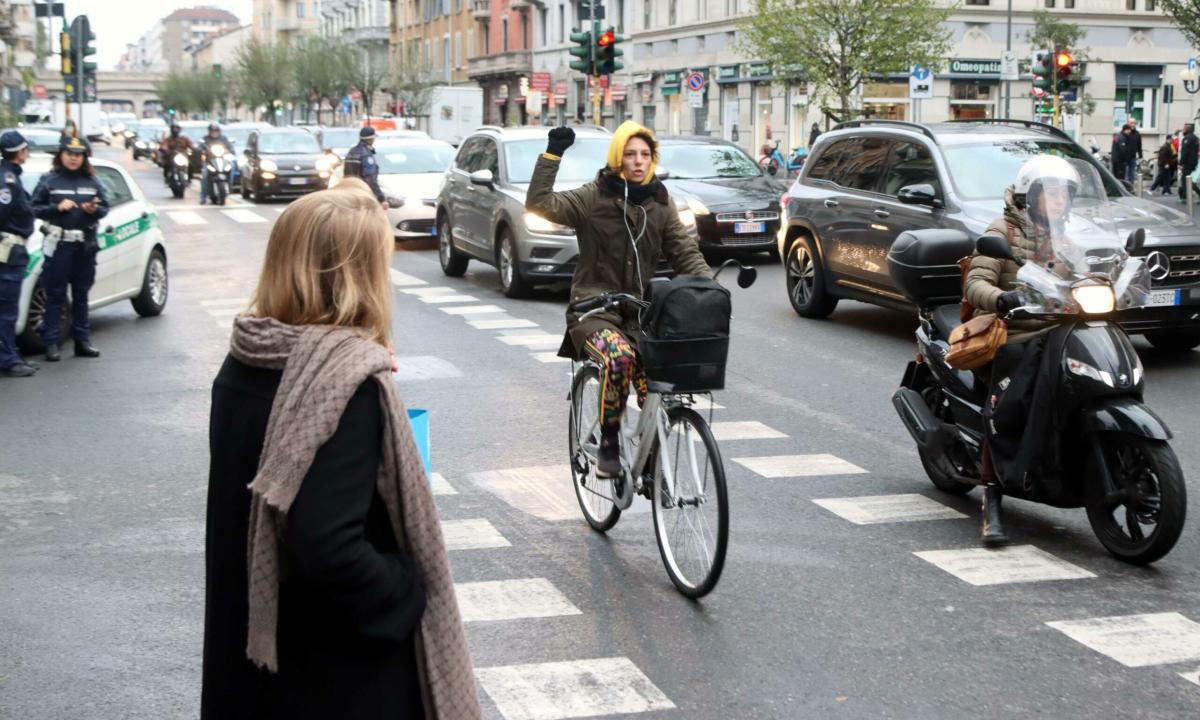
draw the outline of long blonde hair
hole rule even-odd
[[[262,270],[249,315],[272,318],[290,325],[330,325],[359,328],[372,340],[388,347],[390,341],[392,299],[389,272],[393,238],[387,216],[365,183],[356,178],[344,178],[334,189],[315,192],[293,202],[279,217],[271,231]]]

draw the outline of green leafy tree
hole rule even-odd
[[[908,70],[914,64],[937,68],[950,49],[950,32],[942,27],[954,8],[936,0],[753,0],[751,12],[739,25],[742,50],[770,63],[778,79],[804,79],[813,84],[817,97],[832,99],[837,105],[830,108],[827,100],[821,103],[825,112],[845,120],[859,113],[855,106],[859,88],[872,77]]]
[[[370,116],[374,95],[384,86],[389,74],[388,64],[385,57],[366,48],[359,48],[352,46],[346,46],[350,50],[342,60],[343,76],[349,84],[361,92],[363,97],[363,106],[366,114]]]
[[[239,46],[235,53],[235,65],[237,96],[240,101],[252,108],[266,106],[272,123],[277,121],[276,115],[271,110],[277,101],[282,102],[292,96],[295,78],[292,69],[293,59],[291,50],[288,45],[281,43],[265,43],[254,37]]]
[[[194,99],[191,88],[184,73],[172,72],[159,81],[155,82],[155,90],[164,108],[173,109],[176,113],[185,114],[191,112],[194,108]]]
[[[1160,4],[1164,11],[1175,20],[1175,24],[1189,42],[1193,48],[1200,47],[1200,0],[1160,0]]]
[[[431,68],[424,62],[419,53],[412,52],[406,57],[398,57],[393,62],[388,84],[393,99],[404,104],[404,114],[408,117],[429,117],[433,93],[433,89],[436,85]]]
[[[163,104],[181,114],[202,113],[210,113],[219,105],[223,105],[227,98],[227,90],[225,82],[208,72],[172,72],[154,86]]]
[[[332,107],[339,99],[350,91],[353,84],[348,69],[355,51],[352,47],[334,40],[316,37],[304,39],[295,52],[293,66],[296,86],[307,101],[317,101],[317,122],[321,123],[321,110],[327,103]]]

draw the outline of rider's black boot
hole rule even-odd
[[[606,478],[618,477],[621,471],[619,433],[619,426],[611,428],[603,427],[601,433],[601,438],[597,458],[597,477]]]
[[[999,485],[987,485],[983,488],[981,537],[984,544],[990,546],[1002,545],[1008,543],[1008,538],[1003,528],[1001,506],[1003,494]]]

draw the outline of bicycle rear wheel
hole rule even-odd
[[[703,597],[714,588],[722,572],[727,548],[729,513],[725,475],[718,446],[708,425],[696,411],[684,407],[674,407],[668,410],[668,426],[665,445],[657,450],[659,460],[654,487],[653,516],[656,537],[664,565],[673,583],[682,594],[693,599]]]
[[[602,533],[612,528],[619,519],[621,512],[615,503],[616,492],[613,479],[596,477],[596,458],[600,440],[599,406],[601,389],[599,371],[594,365],[586,364],[577,370],[572,383],[569,429],[569,457],[575,493],[586,522],[595,530]]]

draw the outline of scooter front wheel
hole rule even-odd
[[[1104,433],[1093,436],[1091,455],[1085,486],[1085,503],[1089,521],[1099,540],[1112,555],[1130,564],[1148,564],[1165,556],[1175,545],[1183,530],[1186,513],[1186,490],[1184,477],[1176,456],[1167,442],[1120,433]]]

